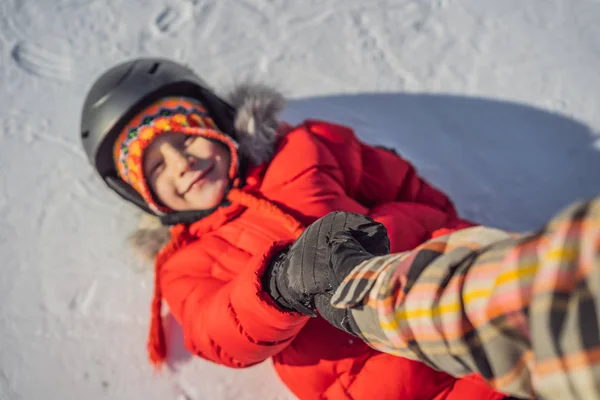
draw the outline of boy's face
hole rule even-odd
[[[216,206],[221,202],[229,181],[228,172],[230,161],[229,151],[224,146],[200,136],[177,133],[168,133],[158,137],[145,149],[143,161],[143,171],[149,186],[159,201],[165,206],[175,211],[209,209]]]

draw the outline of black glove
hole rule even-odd
[[[262,282],[263,290],[268,293],[280,308],[287,311],[296,311],[283,297],[277,286],[277,278],[281,271],[281,267],[290,249],[289,247],[273,258],[262,277]]]
[[[263,284],[265,289],[282,308],[297,311],[305,315],[315,316],[315,296],[327,294],[331,295],[348,273],[359,263],[375,255],[387,254],[389,250],[389,239],[384,226],[363,215],[341,212],[335,212],[329,214],[310,225],[286,252],[275,258],[264,275]],[[362,251],[355,246],[341,252],[341,246],[336,246],[340,250],[333,254],[330,239],[337,232],[347,232],[362,245]],[[337,268],[332,268],[332,262]]]
[[[340,277],[340,283],[344,280],[353,269],[364,261],[371,259],[376,255],[381,255],[389,253],[389,246],[385,249],[374,248],[375,254],[368,252],[357,238],[362,239],[363,236],[361,231],[341,231],[334,234],[330,239],[330,267],[336,276]],[[353,318],[350,310],[346,308],[343,309],[335,308],[331,303],[334,290],[340,285],[339,284],[332,290],[315,296],[315,304],[319,314],[331,324],[357,337],[360,331]],[[368,241],[364,243],[368,245]]]

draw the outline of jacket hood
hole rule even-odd
[[[257,165],[270,161],[273,156],[276,144],[285,131],[279,129],[280,123],[278,117],[285,107],[285,100],[282,94],[270,87],[262,84],[244,83],[233,88],[225,97],[236,110],[234,125],[238,150],[251,164]],[[140,217],[138,227],[129,238],[129,242],[136,253],[145,261],[152,261],[161,249],[170,239],[170,232],[168,227],[161,225],[159,218],[143,213]]]

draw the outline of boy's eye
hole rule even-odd
[[[187,136],[184,142],[184,145],[187,146],[191,145],[196,138],[195,136]]]
[[[162,160],[161,161],[156,163],[151,167],[150,172],[151,176],[153,176],[157,174],[161,169],[164,164]]]

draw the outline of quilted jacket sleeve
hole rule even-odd
[[[419,177],[411,164],[391,150],[366,144],[357,139],[352,129],[341,125],[318,121],[307,121],[310,130],[326,142],[340,163],[346,177],[346,183],[351,195],[369,208],[379,204],[397,201],[412,202],[432,207],[452,216],[456,216],[455,207],[446,195]]]
[[[280,311],[271,299],[261,289],[260,278],[268,262],[285,244],[276,244],[265,254],[254,258],[249,266],[231,281],[225,282],[212,276],[210,265],[215,262],[203,249],[201,239],[176,253],[163,267],[161,275],[161,285],[163,296],[175,318],[183,327],[186,347],[193,353],[201,357],[226,366],[237,368],[244,368],[261,362],[279,352],[288,345],[309,319],[305,315]]]

